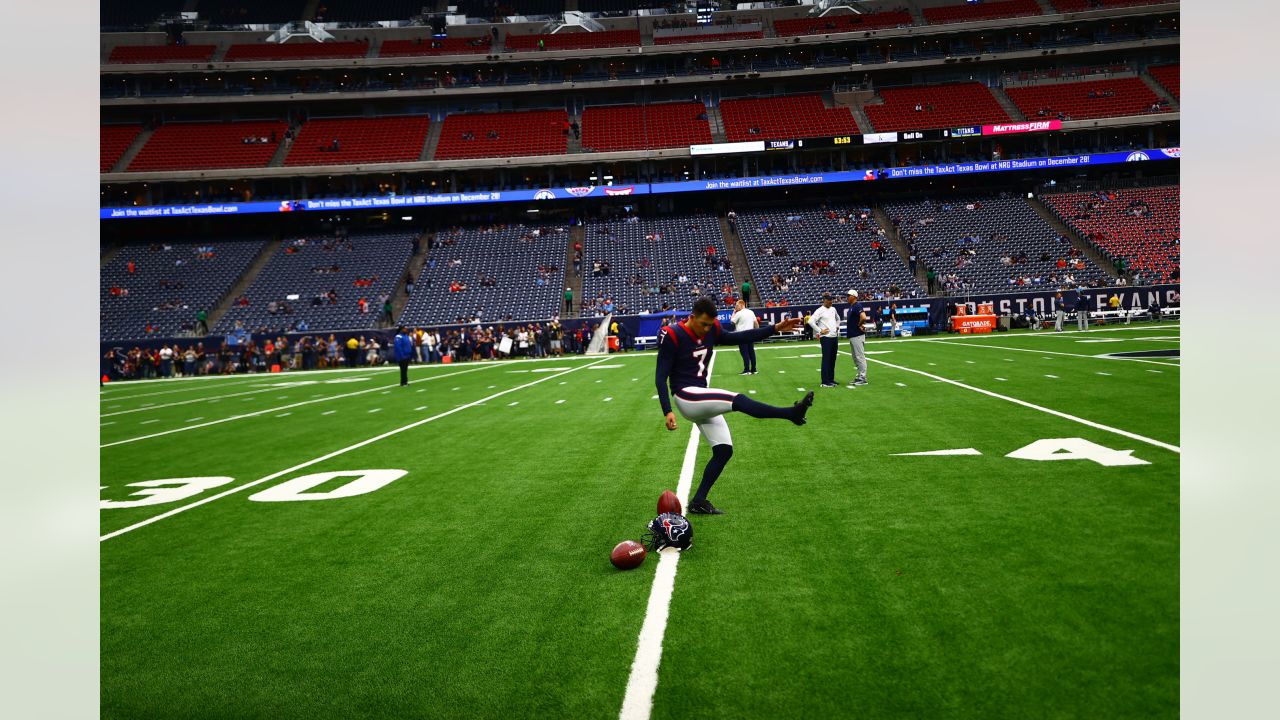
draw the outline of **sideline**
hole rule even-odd
[[[1181,368],[1180,364],[1139,358],[1113,357],[1109,354],[1095,355],[1021,348],[992,345],[984,343],[970,343],[954,341],[930,339],[926,341],[936,344],[983,348],[1036,353],[1044,355],[1056,355],[1100,360],[1115,361],[1119,360],[1146,363]]]

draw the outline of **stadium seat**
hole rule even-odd
[[[1079,12],[1102,9],[1172,2],[1174,0],[1050,0],[1052,7],[1057,11],[1063,13]]]
[[[329,237],[296,237],[286,239],[244,292],[249,304],[242,306],[234,302],[215,327],[215,333],[230,332],[238,320],[253,332],[265,327],[270,332],[282,332],[304,319],[312,332],[371,328],[376,326],[382,309],[380,297],[394,293],[404,278],[416,232],[353,233],[346,241]],[[313,304],[315,297],[332,289],[337,297],[336,303]],[[287,303],[290,311],[279,310],[273,315],[268,308],[270,302]],[[358,302],[363,297],[367,302],[367,312],[362,313]],[[357,281],[369,281],[369,285],[355,285]]]
[[[638,47],[640,43],[640,30],[613,30],[597,32],[565,32],[550,34],[508,35],[505,39],[505,49],[509,52],[539,51],[539,40],[543,43],[545,50],[570,50],[618,47]]]
[[[217,45],[152,45],[136,46],[120,45],[113,48],[108,59],[108,63],[130,64],[135,63],[167,63],[182,62],[197,63],[211,61]]]
[[[1180,65],[1175,64],[1171,65],[1153,66],[1148,68],[1148,72],[1154,79],[1177,99],[1180,99]]]
[[[654,38],[654,45],[660,45],[687,44],[698,43],[730,41],[756,39],[760,39],[764,37],[763,31],[746,31],[742,32],[729,32],[695,35],[673,35]]]
[[[567,112],[562,109],[521,112],[496,113],[452,114],[445,118],[434,160],[563,154],[567,152],[567,138],[562,131],[568,120]]]
[[[989,88],[978,82],[882,89],[878,93],[884,104],[867,104],[864,109],[875,130],[879,132],[941,128],[1004,122],[1012,120],[995,98]]]
[[[395,40],[385,40],[379,48],[378,57],[400,57],[446,55],[485,54],[490,52],[491,46],[487,37],[482,36],[473,38],[426,38]]]
[[[885,213],[898,221],[902,239],[915,243],[920,263],[934,269],[948,294],[963,294],[967,292],[1010,292],[1039,289],[1046,290],[1087,285],[1108,280],[1106,273],[1086,257],[1075,258],[1084,263],[1084,269],[1057,268],[1058,258],[1070,259],[1070,240],[1062,237],[1023,199],[988,196],[949,198],[945,201],[901,202],[884,205]],[[1016,257],[1024,253],[1027,260],[1005,265],[1002,256]]]
[[[998,2],[976,3],[965,2],[956,4],[922,8],[922,13],[929,24],[933,25],[962,22],[968,22],[1001,18],[1038,15],[1043,13],[1037,0],[1005,0]]]
[[[922,297],[926,294],[886,237],[878,235],[879,226],[869,209],[850,206],[833,206],[824,208],[782,208],[767,210],[743,210],[737,218],[738,233],[761,301],[797,305],[818,303],[823,292],[831,292],[838,301],[843,301],[847,290],[853,287],[869,299],[887,295],[890,287],[895,286],[900,292],[896,297]],[[882,261],[870,244],[878,238],[887,249]],[[813,271],[813,261],[828,263],[818,274]],[[775,277],[784,284],[774,284]]]
[[[705,116],[706,108],[701,102],[666,104],[587,107],[582,114],[582,148],[600,152],[622,151],[685,146],[712,142],[710,127]]]
[[[120,159],[137,136],[142,127],[135,125],[105,125],[100,127],[100,173],[107,173]]]
[[[149,245],[131,245],[123,248],[100,271],[100,339],[105,340],[124,340],[141,338],[150,334],[160,337],[170,337],[193,330],[196,313],[201,309],[212,310],[248,269],[265,244],[263,239],[221,239],[201,242],[177,242]],[[134,272],[127,271],[130,262],[134,262]]]
[[[587,227],[583,253],[581,298],[575,298],[575,311],[581,303],[580,316],[593,316],[600,313],[592,305],[598,300],[611,299],[618,314],[658,311],[665,303],[676,309],[689,309],[700,293],[720,299],[726,282],[736,294],[732,269],[720,270],[707,264],[705,255],[708,245],[715,248],[717,258],[729,259],[717,217],[705,213],[642,218],[634,222],[616,220],[590,223]],[[610,266],[609,274],[593,274],[595,262],[607,262]],[[673,293],[648,292],[665,285],[672,286]],[[638,273],[642,282],[636,284],[631,281]],[[686,278],[685,283],[677,280],[682,273]]]
[[[1056,83],[1006,88],[1006,93],[1028,120],[1056,117],[1059,112],[1073,119],[1079,119],[1142,115],[1150,113],[1152,106],[1161,99],[1138,77],[1127,77],[1078,82]]]
[[[1123,259],[1129,272],[1140,271],[1147,280],[1170,281],[1172,272],[1180,266],[1180,188],[1176,186],[1043,195],[1041,199],[1065,223],[1092,243],[1100,252],[1114,260]]]
[[[511,316],[514,320],[545,319],[557,314],[565,286],[565,261],[568,239],[568,227],[546,223],[515,223],[481,227],[453,227],[436,233],[436,246],[429,251],[434,266],[426,265],[415,282],[415,287],[399,319],[400,323],[416,326],[443,323],[456,323],[476,316],[487,322]],[[480,281],[483,276],[492,278],[496,284],[488,287]],[[467,287],[452,291],[454,280]]]
[[[341,41],[319,43],[309,39],[299,41],[291,41],[283,44],[269,43],[257,43],[235,44],[229,47],[224,58],[226,62],[331,59],[344,58],[362,58],[367,55],[369,48],[368,43],[352,41],[347,42]]]
[[[379,118],[358,118],[314,119],[303,124],[297,137],[293,142],[285,161],[285,166],[344,165],[368,163],[409,162],[417,161],[421,155],[431,120],[426,116],[396,116]],[[331,148],[336,138],[340,149],[334,152]]]
[[[855,32],[897,27],[906,27],[915,24],[909,12],[893,11],[880,13],[832,15],[816,18],[802,18],[779,20],[774,21],[775,34],[780,37]]]
[[[724,100],[719,104],[728,141],[733,142],[756,140],[834,136],[848,134],[858,134],[857,124],[849,110],[843,107],[827,108],[818,94],[780,97]]]
[[[169,123],[157,129],[127,168],[128,172],[265,167],[271,159],[289,125],[283,121],[240,121],[224,123]],[[243,142],[248,138],[267,138],[269,142]]]

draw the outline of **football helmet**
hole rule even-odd
[[[668,512],[659,515],[650,522],[642,536],[642,540],[651,552],[657,552],[667,548],[674,548],[678,551],[683,551],[691,546],[693,533],[691,524],[684,516],[676,513]]]

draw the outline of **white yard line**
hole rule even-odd
[[[1102,424],[1015,398],[965,384],[959,381],[934,375],[928,372],[894,364],[881,360],[868,358],[868,361],[903,371],[920,375],[965,389],[1084,425],[1145,443],[1180,454],[1180,447],[1134,433]],[[849,356],[849,352],[841,351],[843,355]]]
[[[106,413],[101,414],[100,417],[107,417],[154,410],[170,407],[202,402],[211,402],[227,398],[280,390],[277,388],[266,388],[263,389],[247,391],[216,396],[212,396],[172,402],[168,403]]]
[[[286,410],[306,405],[361,395],[381,390],[386,386],[376,386],[353,392],[329,396],[251,412],[189,426],[182,427],[142,436],[101,444],[100,449],[197,429],[242,419],[254,417],[268,413]],[[494,365],[484,365],[470,369],[431,378],[423,378],[420,382],[487,369]]]
[[[652,711],[653,697],[656,690],[663,642],[680,554],[672,549],[658,554],[658,566],[655,572],[653,584],[632,665],[620,714],[620,720],[649,720]],[[696,425],[691,423],[690,434],[681,468],[676,492],[682,507],[687,507],[700,434]],[[713,354],[706,373],[709,382],[717,354]]]
[[[465,409],[519,390],[525,389],[560,375],[551,375],[510,389],[504,390],[482,399],[397,428],[264,477],[152,517],[106,534],[100,537],[100,543],[191,509],[256,486],[377,442],[409,430],[448,416]],[[562,375],[574,372],[590,365],[589,364],[560,373]],[[597,362],[604,362],[603,358]]]
[[[931,339],[926,341],[937,344],[958,346],[972,348],[998,349],[1012,351],[1037,353],[1041,355],[1054,355],[1110,361],[1128,361],[1162,365],[1166,366],[1179,367],[1178,364],[1140,358],[1128,358],[1110,357],[1106,355],[1094,355],[1054,351],[1018,348],[1003,346],[944,340]]]

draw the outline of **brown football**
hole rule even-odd
[[[624,540],[615,546],[611,554],[611,562],[616,568],[627,570],[639,567],[643,562],[647,554],[645,547],[638,542],[631,540]]]
[[[657,505],[657,514],[670,513],[682,514],[682,506],[679,499],[675,493],[670,490],[664,490],[660,496]]]

